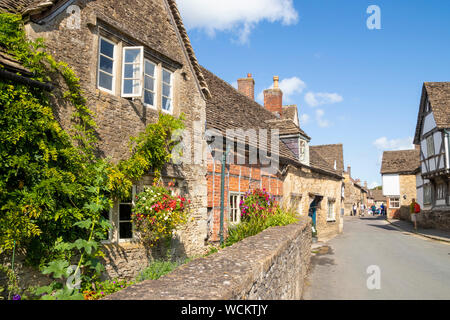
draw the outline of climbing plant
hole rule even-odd
[[[63,98],[73,107],[71,131],[63,130],[53,114],[52,95],[40,89],[2,79],[0,83],[0,254],[8,253],[15,247],[25,249],[28,264],[39,265],[44,274],[52,275],[57,280],[48,287],[41,288],[36,292],[46,298],[71,299],[83,298],[78,289],[64,285],[63,279],[68,277],[67,268],[74,264],[76,273],[81,270],[82,286],[87,285],[102,271],[100,241],[106,238],[110,225],[101,215],[111,207],[112,199],[128,196],[131,185],[149,171],[154,171],[158,177],[164,165],[171,159],[172,151],[178,141],[173,139],[174,133],[183,128],[183,119],[161,114],[157,123],[148,125],[144,132],[130,141],[130,158],[115,165],[105,160],[94,157],[97,145],[96,132],[96,123],[84,97],[77,77],[67,64],[57,61],[45,51],[44,41],[40,39],[30,41],[26,37],[21,16],[0,12],[0,46],[32,72],[32,79],[43,82],[56,81],[57,90],[63,90]]]

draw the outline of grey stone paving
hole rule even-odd
[[[345,220],[344,233],[325,244],[317,245],[312,250],[317,253],[312,257],[312,267],[303,298],[307,300],[375,300],[384,299],[388,300],[445,299],[450,299],[450,244],[432,240],[401,231],[383,220],[371,217],[361,218],[349,217]],[[379,266],[381,273],[381,290],[368,290],[367,285],[367,280],[371,275],[367,273],[367,268],[372,265]]]

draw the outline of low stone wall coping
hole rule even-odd
[[[276,227],[270,228],[255,236],[246,239],[205,258],[200,258],[178,268],[173,272],[157,280],[148,280],[130,287],[104,298],[106,300],[226,300],[245,299],[242,294],[251,290],[254,283],[271,268],[275,260],[279,257],[292,245],[293,241],[301,237],[307,227],[309,232],[311,224],[310,219],[302,218],[298,223],[282,227]]]

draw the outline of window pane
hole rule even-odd
[[[154,92],[155,91],[154,88],[154,79],[151,78],[146,76],[145,79],[145,89],[146,89],[150,90]]]
[[[171,84],[171,73],[167,72],[169,71],[163,70],[163,82],[170,84]]]
[[[125,94],[139,94],[140,84],[139,80],[124,80],[124,88],[123,90]]]
[[[154,106],[154,94],[152,92],[145,90],[144,93],[144,103],[150,105]]]
[[[132,223],[130,222],[122,222],[120,223],[119,224],[119,238],[122,239],[132,239],[133,237],[132,227]]]
[[[101,70],[111,74],[113,73],[113,60],[110,59],[103,56],[100,56],[100,68]]]
[[[145,74],[149,75],[154,76],[155,72],[155,65],[153,63],[146,61],[145,64]]]
[[[171,95],[171,87],[165,84],[163,84],[163,96],[169,97],[170,99]]]
[[[130,204],[120,204],[119,207],[119,220],[122,221],[126,221],[131,220],[132,205]]]
[[[171,110],[172,104],[172,103],[171,99],[169,99],[165,97],[163,97],[162,102],[162,108],[167,111]]]
[[[101,53],[109,57],[113,58],[114,56],[114,45],[102,39],[101,38],[100,51]]]
[[[99,87],[104,88],[110,90],[112,90],[112,87],[113,77],[102,72],[99,72]]]
[[[139,79],[140,77],[140,70],[139,65],[127,64],[126,64],[124,68],[124,77],[126,78]]]
[[[140,61],[140,54],[141,50],[139,49],[126,49],[125,52],[125,63],[139,63]]]

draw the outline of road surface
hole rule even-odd
[[[344,225],[344,233],[326,243],[320,248],[313,249],[312,266],[303,297],[306,300],[375,300],[384,299],[388,300],[445,299],[450,299],[450,244],[436,241],[403,232],[393,227],[383,220],[371,217],[362,218],[346,217]],[[373,266],[367,273],[369,266]]]

